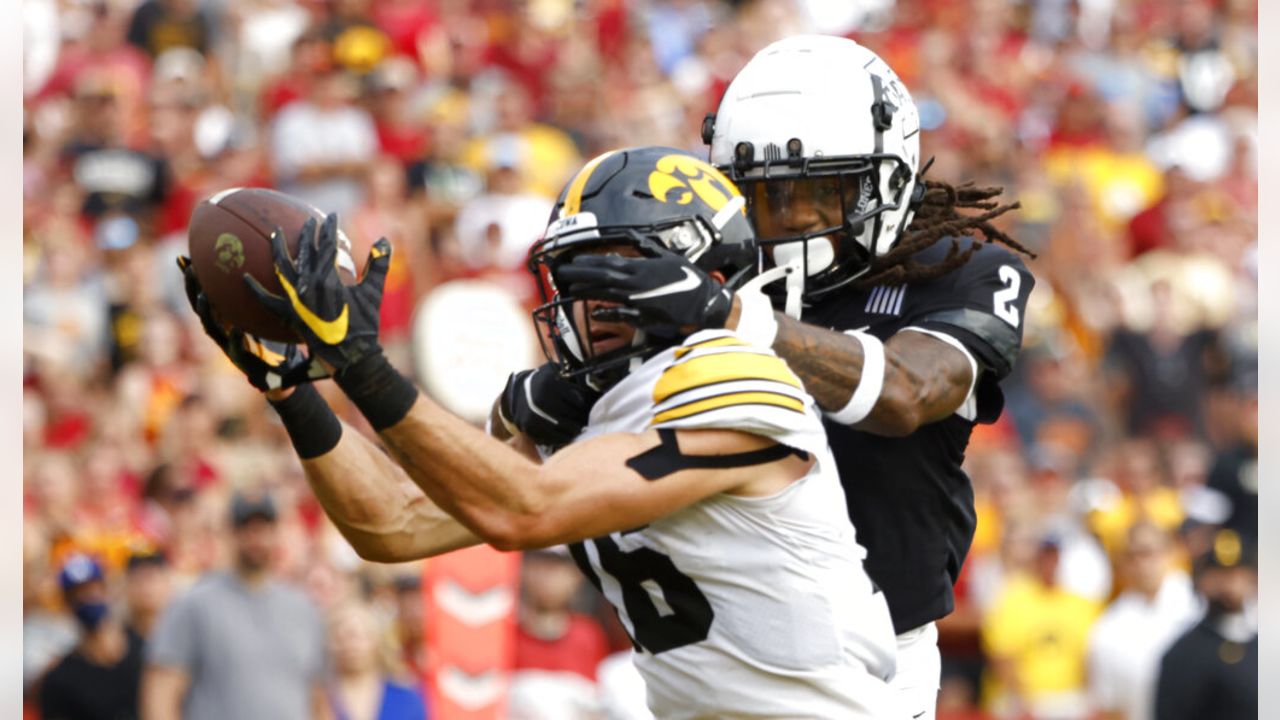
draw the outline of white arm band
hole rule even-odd
[[[841,425],[853,425],[865,419],[870,413],[879,399],[883,388],[885,364],[883,341],[863,331],[845,331],[846,334],[857,339],[861,344],[863,351],[863,360],[861,378],[847,405],[839,411],[826,413],[827,417]]]

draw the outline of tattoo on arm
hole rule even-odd
[[[885,377],[882,395],[869,416],[855,426],[860,430],[885,435],[905,435],[921,425],[941,420],[955,412],[965,401],[973,380],[968,358],[957,349],[939,340],[918,332],[899,332],[885,342]],[[824,410],[836,412],[847,404],[861,379],[863,356],[861,342],[840,332],[806,324],[779,314],[777,336],[773,348],[802,380],[806,389]]]
[[[844,407],[849,401],[861,377],[863,358],[861,342],[840,332],[803,323],[777,312],[778,329],[773,349],[801,379],[806,389],[815,399],[822,409],[834,412]]]

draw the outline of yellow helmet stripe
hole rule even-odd
[[[732,393],[712,397],[678,406],[658,414],[652,419],[651,426],[714,410],[741,405],[765,405],[778,407],[800,413],[804,413],[804,405],[800,400],[783,394],[757,391]]]
[[[581,209],[582,195],[590,176],[599,165],[617,151],[608,151],[590,160],[578,173],[570,183],[560,217],[567,217],[579,213]]]

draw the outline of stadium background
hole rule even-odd
[[[1257,343],[1257,3],[1253,0],[873,0],[845,4],[806,0],[404,0],[61,1],[24,3],[24,688],[74,642],[75,630],[56,589],[58,564],[74,548],[100,555],[125,608],[127,559],[161,549],[168,562],[149,602],[180,593],[203,572],[227,565],[227,500],[235,488],[268,487],[282,509],[279,573],[329,608],[364,603],[380,621],[385,672],[412,679],[422,669],[433,628],[422,628],[421,567],[363,564],[322,518],[278,423],[200,330],[182,294],[173,258],[185,249],[185,222],[195,201],[226,186],[272,185],[340,213],[358,251],[387,234],[397,251],[384,310],[384,340],[398,365],[413,371],[416,357],[448,357],[501,369],[513,352],[467,321],[452,334],[413,332],[413,311],[451,281],[489,281],[528,308],[533,289],[520,264],[562,181],[586,157],[619,145],[664,144],[700,151],[699,123],[752,52],[782,35],[812,30],[849,35],[880,53],[912,89],[926,130],[921,145],[934,177],[1003,185],[1024,206],[1000,225],[1039,254],[1023,353],[1000,423],[976,430],[967,458],[980,512],[978,533],[959,585],[957,612],[941,624],[945,676],[939,717],[980,717],[992,710],[990,644],[1006,633],[1010,584],[1034,568],[1046,538],[1059,547],[1059,589],[1086,599],[1036,620],[1052,641],[1019,650],[1018,663],[1061,662],[1080,669],[1092,617],[1125,586],[1124,549],[1127,528],[1143,517],[1173,532],[1178,544],[1170,565],[1183,569],[1222,522],[1255,543]],[[565,676],[539,674],[514,697],[512,716],[561,718],[595,690],[594,659],[627,644],[609,616],[584,591],[575,606],[596,618]],[[363,424],[339,396],[327,393],[349,422]],[[470,388],[483,374],[436,384]],[[457,317],[458,305],[436,302],[435,313]]]

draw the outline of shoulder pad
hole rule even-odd
[[[675,350],[675,359],[662,373],[653,387],[654,417],[651,424],[656,425],[728,408],[751,406],[767,406],[804,414],[806,398],[801,382],[783,361],[770,351],[751,347],[734,335],[727,333],[704,338],[696,342],[688,342]]]

